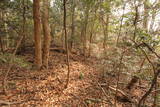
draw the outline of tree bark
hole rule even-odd
[[[23,20],[22,31],[23,29],[22,33],[23,31],[23,36],[22,45],[20,50],[24,52],[25,52],[25,46],[26,32],[26,18],[25,14],[26,16],[26,11],[25,0],[23,0]]]
[[[134,31],[133,40],[135,40],[137,35],[136,36],[137,30],[137,24],[139,16],[138,8],[139,10],[138,5],[137,7],[135,3],[135,16],[133,26],[134,24]]]
[[[75,24],[74,26],[75,22],[74,18],[75,14],[75,0],[72,0],[72,11],[71,9],[72,13],[71,11],[72,15],[72,17],[71,15],[72,19],[71,32],[71,36],[70,47],[70,51],[72,51],[73,45],[74,39],[73,41],[75,34]]]
[[[35,47],[35,64],[38,69],[40,69],[42,65],[42,54],[41,39],[41,28],[40,13],[40,0],[33,0],[33,12],[34,26],[34,33]]]
[[[107,20],[106,18],[105,28],[106,28],[104,32],[104,36],[103,47],[105,51],[106,48],[106,42],[108,37],[109,29],[108,31],[109,25],[109,14],[107,14]]]
[[[122,27],[124,16],[124,15],[126,4],[124,4],[123,8],[123,12],[120,23],[120,26],[117,39],[116,44],[117,47],[118,45],[121,34]]]
[[[43,51],[43,65],[48,69],[49,54],[50,48],[50,43],[51,39],[50,34],[49,19],[49,9],[48,11],[49,5],[49,0],[43,0],[43,11],[42,20],[43,30],[44,36]]]
[[[89,43],[92,44],[93,35],[94,23],[93,26],[91,30],[89,39]],[[89,51],[88,55],[90,58],[91,54],[91,45],[89,45]]]
[[[70,77],[70,69],[69,58],[69,54],[68,43],[68,39],[66,25],[66,0],[63,0],[63,4],[64,14],[64,21],[63,25],[64,29],[65,43],[66,50],[67,54],[67,61],[68,71],[67,76],[67,80],[65,88],[67,88],[69,83]]]
[[[147,4],[148,0],[145,0],[144,3],[144,16],[143,23],[143,27],[148,33],[148,19],[149,13]]]
[[[1,52],[4,53],[3,45],[2,40],[0,35],[0,42]]]
[[[86,36],[88,22],[89,12],[89,6],[87,6],[85,10],[85,14],[84,23],[82,30],[82,36],[83,40],[82,38],[83,46],[83,51],[84,57],[85,59],[83,60],[86,60],[86,56],[87,46],[87,34]]]

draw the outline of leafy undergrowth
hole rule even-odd
[[[24,68],[29,69],[31,68],[31,63],[27,62],[24,56],[13,56],[12,54],[8,53],[3,53],[5,54],[0,53],[0,65],[1,65],[5,66],[4,65],[8,66],[12,64],[14,67]]]
[[[113,69],[111,62],[119,62],[119,60],[112,61],[111,59],[115,60],[114,59],[117,54],[111,53],[110,58],[106,59],[109,60],[104,64],[102,60],[94,58],[88,58],[85,63],[83,60],[83,56],[74,55],[76,54],[71,55],[70,64],[71,65],[70,82],[68,88],[65,89],[64,87],[66,83],[67,75],[66,55],[62,53],[52,52],[50,56],[50,61],[49,70],[41,70],[41,71],[21,69],[21,68],[17,69],[13,68],[9,74],[7,84],[7,95],[4,95],[2,92],[0,95],[0,101],[18,102],[10,106],[17,107],[63,107],[111,107],[115,105],[115,103],[117,107],[134,107],[141,97],[146,91],[148,86],[148,82],[143,80],[141,86],[135,85],[131,90],[125,89],[131,78],[128,78],[128,75],[124,75],[124,73],[120,73],[119,80],[119,85],[118,89],[125,93],[132,101],[132,102],[127,101],[123,100],[115,100],[115,96],[116,92],[114,91],[117,81],[117,72],[110,72],[118,69]],[[5,67],[1,69],[0,82],[2,83],[6,68]],[[153,99],[149,99],[150,100],[146,102],[149,107],[152,103]],[[1,84],[0,89],[1,93],[2,91],[2,86]],[[111,86],[112,88],[107,87]],[[117,95],[118,96],[119,92]]]

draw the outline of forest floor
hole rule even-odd
[[[116,103],[116,107],[134,107],[135,103],[138,102],[141,97],[145,92],[147,88],[144,88],[147,83],[145,84],[146,81],[142,81],[143,83],[140,88],[138,85],[134,86],[131,90],[127,89],[126,87],[129,82],[126,78],[128,78],[124,75],[120,75],[119,81],[119,87],[115,88],[117,81],[117,76],[109,73],[104,76],[104,72],[100,68],[102,65],[102,60],[95,58],[88,58],[84,62],[84,57],[79,55],[73,54],[70,57],[70,67],[71,71],[70,76],[70,81],[67,89],[64,88],[65,84],[66,84],[67,74],[66,56],[64,53],[56,52],[51,52],[49,70],[30,70],[14,67],[10,70],[7,80],[7,95],[2,94],[2,86],[0,85],[0,106],[21,107],[113,107]],[[2,71],[0,75],[0,82],[2,82],[4,78],[5,72],[8,67],[4,65],[1,65],[0,70]],[[27,60],[33,61],[33,57],[31,54],[27,54]],[[122,95],[125,94],[128,98],[124,99],[126,98]],[[114,100],[116,95],[118,100]],[[118,90],[116,94],[116,89]]]

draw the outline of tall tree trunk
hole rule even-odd
[[[87,34],[86,36],[87,30],[88,21],[89,13],[89,7],[88,5],[85,11],[84,25],[82,29],[84,30],[82,30],[82,34],[83,42],[82,40],[83,44],[83,52],[85,60],[86,60],[86,56],[87,46]]]
[[[25,46],[26,32],[26,18],[25,14],[26,16],[26,11],[25,0],[23,0],[23,23],[22,28],[23,38],[22,42],[21,51],[25,52]]]
[[[68,71],[67,76],[67,80],[65,88],[67,88],[69,83],[70,75],[70,71],[69,58],[69,54],[68,43],[68,39],[66,25],[66,0],[63,0],[64,16],[64,25],[63,23],[64,30],[65,40],[65,44],[67,55],[67,61]]]
[[[41,28],[40,13],[40,0],[33,0],[33,10],[34,24],[34,33],[35,47],[35,64],[38,69],[40,69],[42,65],[42,54],[41,39]]]
[[[3,38],[1,34],[0,36],[0,45],[2,53],[4,53]],[[3,17],[3,13],[1,9],[0,11],[0,21],[2,24]]]
[[[43,51],[43,65],[48,69],[49,54],[50,48],[50,43],[51,39],[50,34],[49,19],[49,0],[43,0],[43,11],[42,20],[43,30],[44,36]]]
[[[21,53],[25,52],[25,48],[26,34],[26,15],[25,17],[26,13],[26,5],[25,0],[23,0],[22,3],[23,7],[22,16],[23,21],[22,26],[22,34],[23,38],[20,48],[18,50],[18,54],[20,52]],[[21,35],[20,34],[20,36],[21,36]]]
[[[74,39],[75,33],[75,24],[74,26],[75,20],[74,21],[75,12],[75,8],[76,4],[75,6],[75,0],[72,0],[72,11],[71,9],[72,13],[71,11],[72,15],[72,23],[71,27],[72,25],[71,30],[71,36],[70,47],[70,51],[72,51]]]

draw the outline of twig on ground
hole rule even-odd
[[[12,102],[0,100],[0,104],[1,106],[4,105],[11,105],[23,103],[23,101],[19,102]]]
[[[114,88],[115,87],[109,86],[109,90],[110,89],[114,91],[116,91],[121,94],[127,97],[128,97],[122,90]]]
[[[111,105],[112,105],[114,104],[110,101],[109,97],[110,98],[106,93],[106,92],[102,86],[101,88],[101,86],[98,82],[98,85],[101,89],[105,96],[107,98]]]
[[[83,103],[85,107],[88,107],[86,103],[79,97],[71,93],[70,95],[71,95],[80,100],[81,102],[82,100],[82,104]]]
[[[130,95],[125,94],[122,90],[109,86],[109,90],[110,89],[116,92],[117,92],[116,98],[118,98],[116,99],[122,102],[125,102],[134,103],[134,101],[132,101],[130,97],[128,96]],[[119,94],[118,95],[118,93],[119,93]]]

